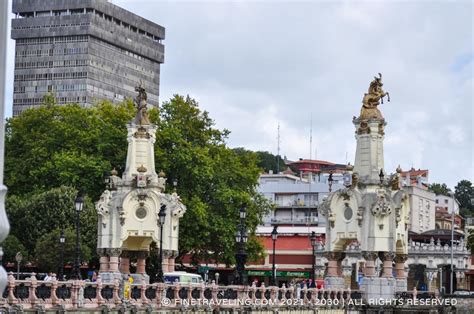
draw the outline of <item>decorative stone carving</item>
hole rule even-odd
[[[377,200],[376,201],[373,205],[371,209],[372,214],[377,217],[383,217],[391,214],[391,208],[390,204],[387,200],[385,195],[381,193],[380,192],[377,196]]]

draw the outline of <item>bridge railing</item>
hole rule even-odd
[[[124,297],[124,289],[118,280],[113,283],[102,283],[100,276],[96,282],[90,282],[77,280],[61,281],[54,279],[50,281],[39,281],[34,275],[30,278],[25,280],[16,280],[11,272],[8,277],[8,285],[0,299],[0,308],[15,307],[26,309],[43,309],[58,308],[67,309],[82,308],[86,309],[105,307],[111,309],[116,309],[125,307],[167,309],[195,308],[199,309],[234,308],[269,308],[274,307],[341,308],[348,303],[350,299],[359,299],[361,296],[359,292],[348,289],[325,289],[309,288],[297,289],[293,287],[237,286],[238,285],[220,286],[213,283],[209,285],[203,284],[182,284],[178,283],[170,284],[159,283],[149,284],[131,284],[127,298]]]

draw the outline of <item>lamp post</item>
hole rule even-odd
[[[75,279],[80,280],[81,280],[81,276],[80,265],[81,265],[80,258],[80,214],[83,208],[84,200],[83,196],[79,193],[76,198],[75,200],[76,220],[76,256],[75,260],[74,271]]]
[[[59,276],[59,280],[62,281],[64,276],[64,250],[65,238],[64,229],[62,229],[60,235],[59,241],[61,246],[60,257],[60,263]]]
[[[311,278],[314,283],[315,280],[315,251],[317,243],[317,237],[315,231],[312,231],[310,236],[310,240],[312,248],[312,269]]]
[[[273,245],[272,264],[272,280],[271,285],[275,285],[276,283],[276,272],[275,249],[276,241],[278,236],[278,232],[277,230],[278,226],[274,226],[273,230],[271,234]]]
[[[236,255],[236,265],[238,277],[237,283],[241,285],[247,284],[244,273],[247,254],[245,251],[245,244],[248,239],[248,235],[245,223],[246,213],[246,209],[244,205],[239,211],[240,222],[237,227],[236,235],[235,239],[238,246],[238,249]]]
[[[159,214],[160,234],[160,249],[159,266],[157,276],[157,282],[161,283],[164,282],[163,273],[163,228],[165,223],[166,215],[166,206],[164,203],[160,208]]]

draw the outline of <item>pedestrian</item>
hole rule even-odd
[[[52,281],[52,274],[50,271],[45,277],[43,280],[46,281]]]
[[[97,273],[95,270],[92,275],[91,281],[94,282],[98,281],[97,280]]]

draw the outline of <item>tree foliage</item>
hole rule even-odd
[[[433,192],[437,195],[443,195],[448,196],[451,191],[447,186],[445,183],[439,184],[441,183],[433,183],[429,185],[429,190]]]
[[[5,143],[6,150],[5,161],[5,182],[9,189],[9,193],[21,195],[33,192],[44,191],[64,185],[78,187],[86,191],[93,199],[97,199],[103,188],[103,176],[105,171],[110,171],[112,166],[123,167],[126,154],[126,124],[133,114],[133,106],[129,101],[117,107],[108,102],[102,102],[98,106],[86,109],[76,105],[59,106],[52,104],[34,109],[24,111],[20,116],[12,118],[7,121]]]
[[[74,201],[78,192],[73,188],[64,186],[44,192],[31,193],[27,195],[10,195],[7,199],[7,213],[10,221],[11,227],[10,235],[18,239],[28,252],[34,252],[38,253],[37,248],[38,239],[54,230],[62,228],[75,228],[76,218],[76,212],[74,206]],[[81,235],[84,241],[83,248],[88,252],[95,252],[97,237],[97,216],[93,205],[90,199],[86,197],[84,208],[80,214],[81,228],[82,230]],[[45,267],[42,263],[45,259],[41,259],[36,255],[30,257],[30,261],[39,261],[38,267]],[[82,256],[88,258],[83,261],[89,261],[90,254]],[[59,242],[59,235],[54,241]]]
[[[277,173],[285,170],[287,167],[285,164],[283,157],[277,155],[273,155],[273,154],[267,151],[256,151],[257,159],[257,165],[262,171],[267,173],[273,170],[273,173]],[[240,147],[233,150],[238,154],[244,154],[250,151]]]
[[[473,215],[474,213],[474,188],[472,184],[473,183],[468,180],[461,180],[455,187],[455,196],[457,200],[458,200],[460,204],[460,208],[464,210],[468,215]]]
[[[39,270],[47,272],[51,271],[56,272],[61,267],[60,262],[60,256],[62,248],[62,245],[59,241],[61,229],[57,228],[45,234],[38,239],[35,248],[35,258]],[[70,227],[64,230],[65,238],[66,240],[64,244],[64,264],[68,264],[73,265],[75,260],[76,252],[76,230]],[[82,261],[88,261],[91,257],[91,248],[86,243],[84,235],[81,239],[81,248],[80,252]]]
[[[2,244],[3,252],[4,254],[2,258],[3,266],[7,263],[15,263],[16,265],[16,256],[17,252],[21,252],[23,259],[22,261],[27,261],[29,260],[28,256],[28,252],[25,247],[17,237],[12,234],[10,234],[5,240]]]
[[[12,224],[12,232],[28,250],[34,250],[37,239],[64,224],[69,227],[74,220],[73,200],[79,187],[95,202],[104,189],[103,176],[114,167],[121,173],[124,169],[127,151],[126,124],[134,117],[135,111],[130,100],[115,105],[105,101],[92,108],[82,108],[76,105],[58,106],[53,103],[34,109],[24,111],[21,115],[8,120],[6,128],[6,142],[5,181],[9,188],[8,209]],[[235,245],[234,236],[238,222],[238,209],[246,204],[248,215],[247,223],[250,234],[248,246],[250,257],[259,258],[263,247],[255,238],[254,231],[261,218],[270,208],[269,202],[256,192],[259,171],[257,154],[249,151],[239,154],[225,146],[229,131],[217,129],[207,112],[200,110],[196,101],[190,98],[177,95],[162,105],[161,110],[149,109],[150,119],[158,128],[155,149],[156,168],[167,173],[169,183],[178,180],[178,193],[187,207],[187,211],[180,224],[180,257],[187,253],[192,255],[195,262],[204,259],[232,264],[234,260]],[[96,218],[91,202],[87,207],[93,212],[82,216],[85,244],[92,250],[96,244]],[[174,187],[168,184],[168,191]]]

